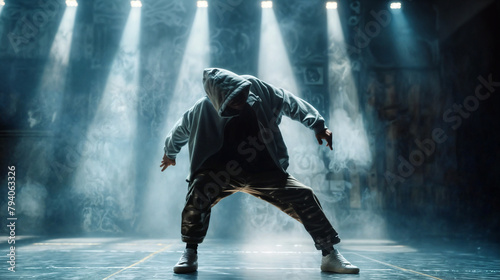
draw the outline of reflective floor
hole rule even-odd
[[[301,279],[484,279],[500,279],[500,253],[497,245],[487,244],[473,244],[459,245],[439,240],[431,240],[409,244],[388,240],[345,240],[337,247],[346,258],[361,269],[360,275],[344,275],[320,272],[319,267],[321,256],[314,248],[309,240],[266,241],[258,245],[239,241],[207,240],[199,247],[199,271],[193,274],[177,275],[172,272],[172,266],[176,263],[185,245],[178,240],[160,239],[114,238],[78,238],[48,239],[33,237],[26,237],[17,241],[15,272],[7,271],[10,265],[6,262],[9,251],[6,240],[2,240],[1,266],[0,279],[203,279],[284,279],[288,280]]]

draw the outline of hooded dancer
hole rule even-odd
[[[197,247],[203,240],[208,229],[211,210],[220,200],[235,192],[242,191],[257,197],[270,203],[303,224],[315,243],[315,247],[322,252],[321,270],[340,273],[359,273],[359,268],[348,262],[333,246],[340,242],[338,235],[324,214],[317,198],[310,187],[304,185],[286,172],[288,165],[288,153],[278,126],[283,115],[300,122],[314,131],[319,144],[326,140],[326,146],[332,149],[332,135],[325,125],[324,119],[312,105],[283,89],[275,87],[250,75],[238,75],[225,69],[209,68],[203,72],[203,83],[207,96],[197,101],[177,122],[166,138],[163,159],[161,165],[163,172],[168,166],[176,164],[175,158],[184,145],[188,143],[190,160],[189,186],[182,218],[181,232],[186,248],[179,261],[174,267],[174,273],[189,273],[197,270]]]

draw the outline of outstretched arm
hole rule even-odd
[[[332,143],[332,132],[326,128],[324,119],[314,107],[310,104],[304,100],[300,98],[285,90],[281,90],[283,91],[283,113],[292,119],[299,121],[306,126],[314,130],[316,134],[315,135],[319,145],[322,145],[322,139],[326,140],[326,146],[333,150]]]
[[[160,166],[163,172],[169,165],[175,166],[175,159],[177,155],[180,151],[183,146],[188,142],[191,130],[192,120],[192,114],[194,110],[190,109],[178,120],[172,129],[167,136],[165,142],[164,153],[162,161]]]
[[[292,119],[300,122],[307,127],[315,131],[316,138],[319,144],[322,145],[322,139],[326,140],[328,146],[332,151],[332,133],[325,125],[325,120],[313,106],[304,100],[298,97],[286,90],[274,86],[250,75],[243,76],[248,80],[263,93],[263,96],[273,109],[278,109],[279,114],[278,123],[282,115],[286,115]]]
[[[283,103],[282,110],[283,114],[291,118],[292,119],[300,122],[307,127],[314,130],[316,134],[323,132],[326,128],[324,119],[314,107],[310,104],[301,98],[287,91],[282,89],[277,89],[283,93]]]

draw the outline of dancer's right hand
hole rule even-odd
[[[176,165],[176,163],[175,159],[171,159],[166,156],[166,154],[164,154],[160,167],[162,167],[162,172],[169,166],[171,165],[174,166]]]

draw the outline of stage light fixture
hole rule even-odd
[[[336,3],[338,2],[332,2],[328,1],[330,2],[326,2],[326,9],[337,9],[338,4]]]
[[[208,7],[208,1],[197,1],[197,7],[204,8]]]
[[[130,2],[131,6],[132,7],[142,7],[142,2],[140,1],[132,1]]]
[[[76,7],[78,6],[78,2],[75,0],[66,0],[66,5],[69,7]]]
[[[5,6],[5,4],[4,0],[0,0],[0,6]]]
[[[264,8],[272,8],[273,6],[273,2],[271,1],[262,1],[261,3],[261,7]]]
[[[390,5],[390,9],[401,9],[402,5],[401,2],[391,2]]]

